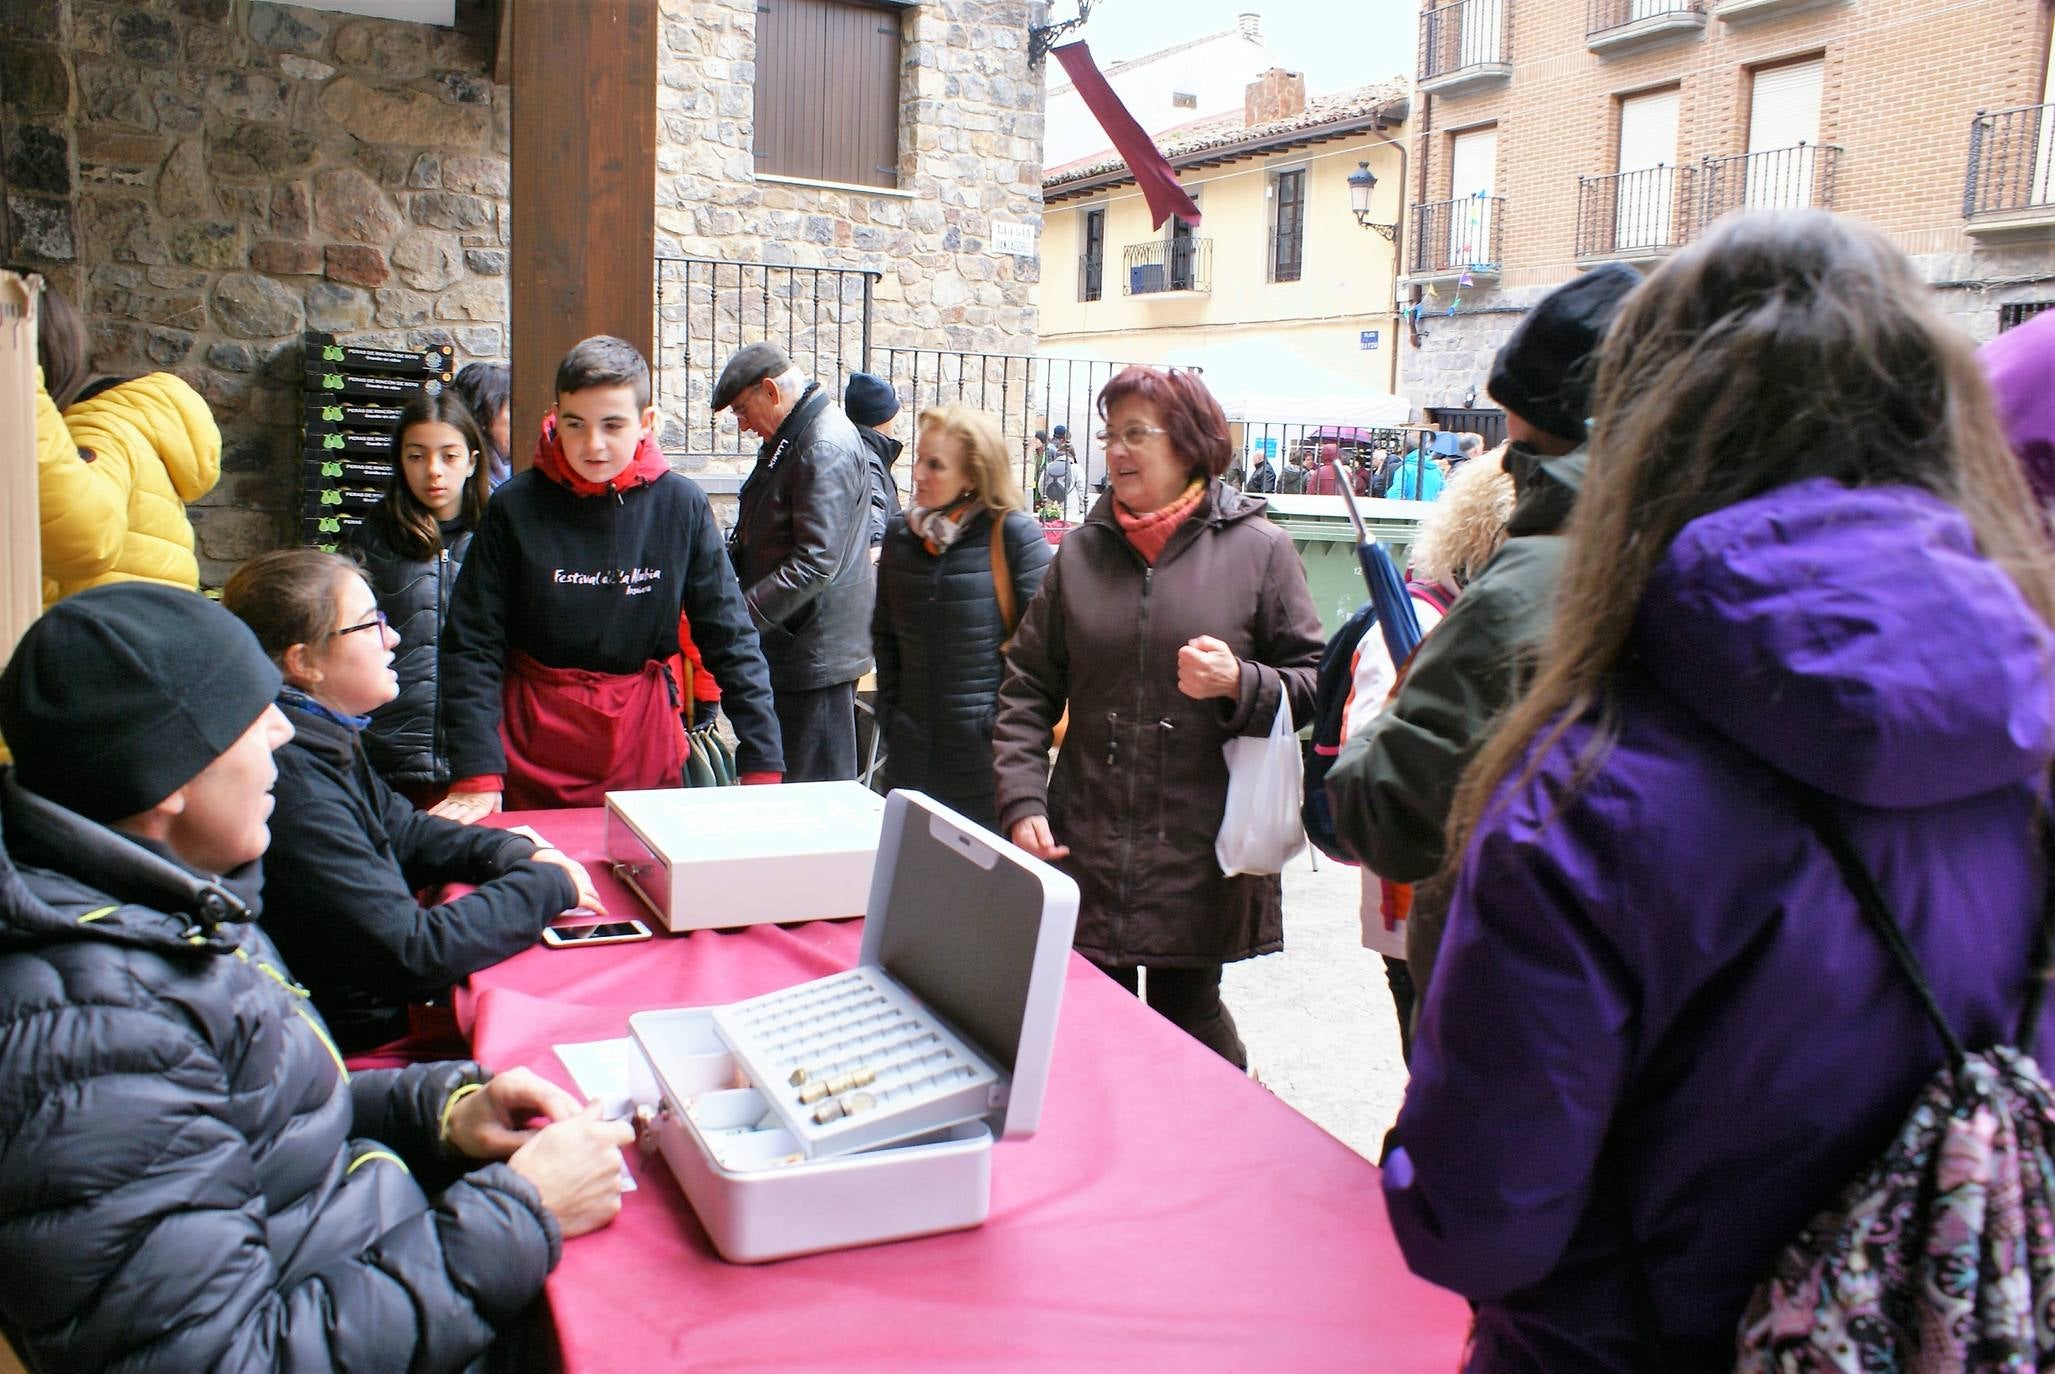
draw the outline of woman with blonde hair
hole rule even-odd
[[[912,507],[887,532],[879,560],[872,632],[877,680],[877,716],[886,739],[885,785],[920,790],[988,827],[996,823],[991,733],[1005,645],[1039,587],[1053,554],[1038,524],[1025,513],[1026,501],[1008,466],[1004,436],[995,418],[972,407],[956,405],[926,409],[918,416]]]

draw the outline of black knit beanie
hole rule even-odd
[[[248,628],[231,613],[197,593],[132,581],[97,587],[58,602],[29,627],[0,676],[0,732],[14,756],[17,778],[24,788],[92,820],[106,822],[141,813],[169,796],[229,749],[275,698],[283,679]]]
[[[1591,359],[1623,300],[1644,279],[1635,268],[1622,263],[1605,263],[1547,294],[1520,322],[1496,356],[1486,390],[1508,411],[1553,436],[1582,443],[1585,437],[1593,381]]]
[[[874,426],[890,420],[899,411],[900,403],[890,384],[875,375],[859,372],[851,375],[845,389],[844,410],[849,419],[856,424]]]

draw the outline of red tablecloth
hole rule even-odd
[[[568,1371],[745,1370],[896,1374],[911,1370],[1449,1371],[1456,1367],[1469,1319],[1462,1301],[1409,1275],[1389,1230],[1374,1167],[1074,958],[1068,976],[1048,1097],[1038,1135],[994,1149],[991,1219],[980,1229],[751,1267],[718,1259],[660,1157],[630,1161],[641,1185],[610,1229],[570,1242],[546,1292]],[[666,937],[635,945],[529,952],[473,977],[459,995],[458,1014],[481,1060],[496,1066],[524,1064],[570,1087],[552,1044],[623,1036],[630,1011],[732,1001],[849,967],[858,952],[860,921]],[[601,817],[597,811],[513,814],[588,863],[599,856]],[[615,914],[636,914],[633,899],[594,863],[593,874]]]

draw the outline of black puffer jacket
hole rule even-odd
[[[851,422],[816,383],[808,389],[773,439],[765,444],[741,492],[731,552],[744,599],[758,631],[774,692],[811,690],[857,680],[869,665],[874,582],[869,550],[871,487],[869,455]]]
[[[892,525],[901,517],[902,507],[896,482],[890,471],[903,450],[902,442],[868,426],[855,426],[856,433],[867,451],[871,489],[870,542],[873,547],[881,546]]]
[[[408,1005],[438,995],[460,979],[535,945],[544,926],[578,900],[571,876],[553,865],[526,862],[536,849],[526,837],[487,827],[466,826],[417,809],[374,773],[350,728],[282,701],[296,737],[278,752],[271,848],[264,861],[270,904],[264,929],[312,989],[313,1000],[346,1052],[355,1053],[406,1034]],[[475,890],[437,906],[423,906],[414,891],[448,882],[477,883]]]
[[[952,546],[936,557],[901,518],[888,531],[879,564],[873,639],[877,670],[877,712],[886,734],[886,786],[920,789],[987,826],[996,819],[991,736],[995,698],[1004,669],[1001,646],[1007,635],[993,585],[991,516],[980,511]],[[1053,555],[1041,528],[1023,513],[1007,514],[1001,534],[1015,591],[1015,614],[1022,617],[1039,589]]]
[[[531,1185],[500,1163],[462,1173],[438,1143],[441,1113],[453,1089],[485,1075],[472,1063],[346,1075],[326,1034],[233,883],[199,877],[159,854],[18,789],[9,771],[0,777],[0,1180],[0,1329],[33,1370],[459,1370],[532,1301],[560,1254],[561,1234]],[[457,1180],[430,1198],[419,1179],[429,1172]]]
[[[363,738],[372,765],[390,782],[423,786],[445,785],[453,779],[441,718],[440,639],[452,591],[472,537],[471,530],[444,528],[445,545],[434,559],[417,559],[401,553],[394,545],[384,521],[375,516],[362,527],[354,546],[382,610],[400,641],[393,666],[399,680],[399,697],[375,712]]]

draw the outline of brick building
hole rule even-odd
[[[1491,354],[1534,300],[1584,267],[1614,258],[1651,266],[1725,212],[1755,206],[1818,206],[1870,220],[1911,256],[1967,330],[1981,339],[2055,293],[2055,150],[2047,100],[2050,12],[2044,0],[1434,0],[1423,8],[1412,129],[1415,151],[1402,284],[1425,307],[1404,358],[1405,394],[1428,410],[1480,403]]]

